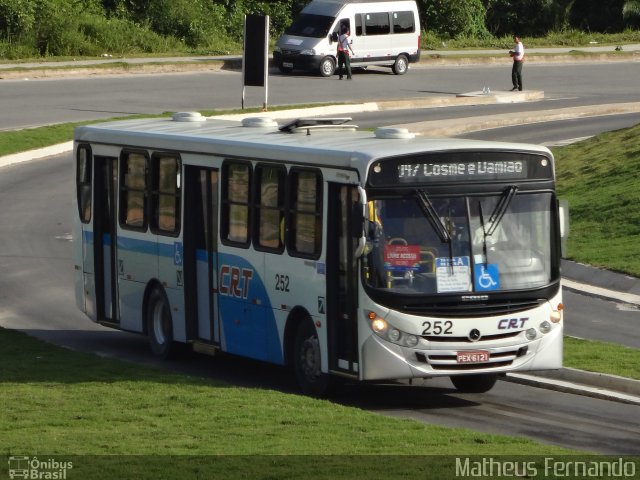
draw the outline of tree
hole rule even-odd
[[[622,13],[623,19],[625,24],[636,27],[640,26],[640,0],[628,0],[624,2]]]
[[[428,31],[432,31],[442,37],[448,37],[452,38],[462,36],[481,38],[490,35],[484,23],[486,12],[485,8],[481,0],[421,0],[419,3],[422,8],[423,24]]]
[[[32,0],[0,0],[0,38],[5,38],[10,41],[14,38],[22,34],[32,28],[35,21],[35,9]]]

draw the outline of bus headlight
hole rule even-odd
[[[415,347],[418,343],[418,337],[415,335],[410,335],[407,335],[405,339],[405,344],[409,347]]]
[[[419,342],[419,337],[415,335],[404,332],[388,324],[385,320],[378,316],[375,312],[369,311],[367,314],[367,318],[371,329],[377,336],[387,341],[395,344],[412,348],[417,346]]]
[[[306,49],[300,51],[300,55],[316,55],[316,51],[313,49]]]
[[[388,337],[392,342],[397,343],[401,337],[401,333],[398,329],[394,328],[391,328],[388,333]]]
[[[535,328],[531,328],[527,330],[526,330],[525,334],[527,339],[531,341],[534,340],[537,336],[537,332]]]
[[[544,334],[546,334],[550,332],[552,327],[550,323],[549,322],[545,320],[546,321],[541,322],[539,326],[539,330]]]

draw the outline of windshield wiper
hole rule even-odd
[[[492,236],[503,217],[511,201],[516,194],[518,189],[518,186],[509,186],[502,194],[499,201],[491,215],[488,221],[489,228],[484,233],[485,236]],[[484,223],[481,217],[481,221],[483,224],[483,231],[484,229]]]
[[[416,196],[421,209],[436,232],[442,243],[451,243],[451,236],[449,231],[442,222],[431,202],[428,196],[424,190],[418,189],[420,190],[416,190]]]

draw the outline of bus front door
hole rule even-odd
[[[116,219],[115,208],[117,185],[118,158],[94,156],[94,217],[93,221],[95,289],[96,293],[96,311],[97,321],[103,323],[118,323],[117,296],[116,243]]]
[[[218,170],[205,167],[185,166],[184,263],[185,298],[187,325],[187,336],[189,340],[203,342],[215,345],[220,345],[220,327],[217,312],[217,266],[218,206]]]
[[[358,202],[358,191],[356,186],[330,183],[329,188],[327,229],[326,233],[327,245],[326,271],[327,279],[326,305],[327,309],[329,365],[331,371],[357,376],[358,372],[357,324],[357,287],[358,283],[357,262],[354,256],[358,235],[354,235],[353,226],[354,205]]]

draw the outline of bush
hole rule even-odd
[[[0,0],[0,38],[4,38],[10,41],[19,37],[32,28],[35,21],[34,1],[29,0]]]
[[[118,18],[107,19],[94,15],[86,15],[79,21],[79,29],[89,41],[102,51],[98,53],[107,53],[120,55],[141,52],[147,53],[158,52],[169,52],[182,50],[182,44],[173,37],[163,37],[143,26],[138,26],[129,20]]]
[[[454,38],[462,36],[481,38],[488,38],[490,35],[484,23],[486,11],[484,6],[480,0],[421,0],[420,3],[422,8],[423,24],[427,31],[431,31],[442,37]]]

